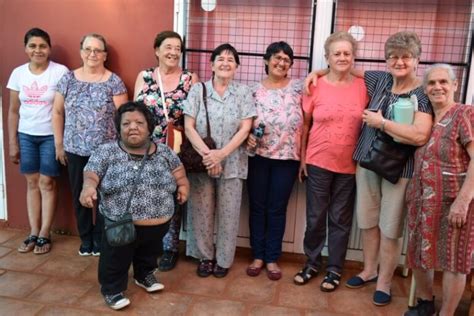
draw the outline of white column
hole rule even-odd
[[[328,67],[324,56],[325,55],[324,48],[324,43],[327,38],[331,33],[332,22],[333,12],[333,6],[334,0],[317,0],[316,9],[315,28],[314,32],[313,47],[313,52],[312,69],[315,70]]]

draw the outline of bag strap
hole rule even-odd
[[[205,84],[206,83],[201,82],[202,88],[202,97],[204,105],[206,117],[207,127],[206,132],[207,130],[207,137],[210,138],[211,136],[210,123],[208,115],[207,102],[207,90]]]
[[[125,217],[128,217],[129,214],[131,218],[131,214],[129,212],[129,210],[131,205],[131,201],[136,191],[137,185],[140,179],[142,172],[144,168],[145,162],[148,158],[148,152],[151,146],[151,141],[150,141],[147,147],[145,154],[142,159],[141,162],[138,172],[135,178],[129,198],[127,202],[126,209]]]

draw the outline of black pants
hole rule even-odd
[[[75,211],[77,226],[82,245],[88,248],[92,247],[93,243],[98,244],[100,243],[103,224],[103,216],[96,210],[95,217],[96,215],[96,224],[93,223],[93,211],[89,208],[84,207],[80,204],[79,199],[83,184],[83,170],[89,159],[89,156],[85,157],[66,152],[68,162],[67,166],[69,177],[70,185],[72,193],[73,205]]]
[[[129,266],[133,263],[133,275],[135,279],[141,280],[154,271],[157,267],[157,260],[162,252],[162,239],[168,230],[169,222],[164,224],[153,226],[135,226],[137,235],[136,239],[132,244],[119,247],[113,247],[109,245],[106,239],[105,233],[103,234],[101,248],[101,253],[99,261],[98,278],[101,285],[101,293],[104,295],[110,295],[125,291],[127,288]]]

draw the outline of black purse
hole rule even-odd
[[[181,144],[180,151],[178,155],[185,168],[188,173],[192,173],[207,172],[207,169],[202,162],[202,156],[195,150],[190,141],[186,138],[184,142]],[[216,144],[211,135],[210,125],[207,107],[207,93],[206,89],[205,84],[201,82],[202,88],[202,96],[205,110],[207,127],[207,135],[202,139],[206,145],[210,149],[216,149]]]
[[[376,133],[376,137],[372,143],[368,153],[359,161],[359,165],[362,167],[373,171],[393,184],[397,183],[410,156],[412,156],[416,148],[415,146],[398,143],[389,135],[377,129]]]
[[[113,247],[116,247],[128,245],[134,242],[136,238],[136,232],[135,227],[131,213],[129,211],[132,199],[136,190],[138,181],[139,181],[142,171],[144,167],[145,161],[148,157],[148,153],[151,143],[150,143],[143,158],[142,158],[139,170],[134,182],[126,207],[126,211],[124,215],[116,220],[111,219],[104,214],[104,228],[108,244]]]

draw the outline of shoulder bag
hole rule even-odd
[[[103,212],[104,220],[104,228],[106,236],[107,241],[110,246],[115,247],[124,246],[130,244],[136,240],[136,234],[135,227],[133,223],[133,219],[131,214],[129,211],[132,199],[136,191],[137,185],[140,179],[145,162],[148,157],[148,153],[151,143],[150,143],[143,158],[142,158],[139,170],[134,182],[126,207],[126,211],[124,215],[117,220],[113,220],[105,215],[106,212]]]
[[[186,170],[186,171],[190,173],[207,172],[207,169],[202,162],[202,157],[194,148],[187,137],[181,145],[180,151],[178,155]],[[207,106],[207,93],[206,89],[205,84],[201,82],[202,88],[202,97],[205,110],[207,129],[206,128],[207,133],[206,136],[202,139],[206,145],[210,149],[216,149],[216,142],[212,139],[211,134],[209,118]]]

